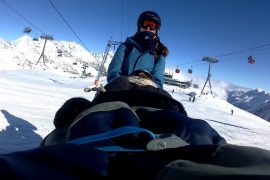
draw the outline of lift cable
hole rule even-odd
[[[124,4],[123,0],[120,2],[122,3],[121,6],[122,7],[121,14],[121,41],[123,41],[123,17],[124,11],[124,7],[123,2]]]
[[[113,21],[112,16],[113,18],[112,8],[112,4],[110,0],[109,3],[109,8],[110,12],[109,16],[110,20],[110,26],[111,34],[110,38],[113,39],[114,38],[113,25]]]
[[[263,45],[257,46],[249,48],[242,50],[237,51],[224,54],[216,56],[214,56],[218,58],[222,57],[234,55],[243,53],[247,52],[251,52],[249,51],[262,48],[269,46],[270,46],[270,44],[265,44]],[[202,60],[196,60],[194,61],[188,62],[175,66],[176,67],[185,65],[190,64],[192,64],[200,61]]]
[[[69,24],[65,19],[58,9],[56,7],[52,2],[53,1],[49,0],[50,3],[55,10],[62,19],[64,22],[69,28],[72,32],[78,39],[86,49],[89,53],[90,52],[87,47],[75,32]]]
[[[13,7],[8,3],[4,0],[1,0],[5,5],[13,11],[24,20],[30,25],[35,28],[40,32],[44,34],[45,34],[43,31],[32,23],[20,13]]]
[[[228,53],[221,55],[215,57],[221,57],[233,55],[242,53],[249,52],[252,50],[261,48],[265,47],[270,46],[270,44],[266,44],[264,45],[256,46],[254,47],[242,50],[229,53]]]
[[[24,23],[21,22],[23,21],[20,21],[16,18],[12,16],[6,11],[3,9],[1,9],[1,12],[6,14],[8,16],[19,24],[23,26],[27,25]]]

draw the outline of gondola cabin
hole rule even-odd
[[[255,63],[255,59],[251,56],[249,56],[248,59],[248,63],[250,64],[254,64]]]
[[[175,71],[175,73],[180,73],[180,69],[177,68]]]
[[[188,69],[188,73],[191,74],[192,74],[192,69]]]

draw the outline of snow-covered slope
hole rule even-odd
[[[4,153],[29,149],[39,146],[41,141],[50,131],[54,129],[53,123],[53,119],[56,112],[66,100],[72,97],[83,97],[92,100],[95,93],[84,93],[82,88],[94,82],[94,77],[90,78],[70,78],[66,77],[64,72],[55,74],[51,72],[34,70],[0,70],[0,153]],[[196,97],[196,101],[192,103],[188,101],[188,93],[191,91],[199,91],[195,89],[182,89],[165,85],[164,89],[171,93],[175,90],[172,96],[183,104],[189,116],[195,118],[204,119],[224,137],[228,142],[233,144],[253,146],[270,150],[270,123],[258,117],[236,107],[217,97],[207,96]],[[106,79],[102,78],[100,83],[106,83]],[[234,109],[234,114],[231,115],[230,109]]]
[[[254,90],[236,85],[233,84],[228,82],[222,81],[211,80],[213,94],[218,97],[225,100],[239,108],[240,108],[258,116],[270,122],[270,93],[268,93],[261,89],[256,89]],[[167,73],[169,73],[173,74],[173,78],[183,81],[193,81],[191,82],[198,85],[200,90],[201,90],[205,82],[205,78],[200,77],[196,77],[190,74],[184,73],[179,74],[175,73],[171,73],[174,71],[171,69],[166,69]],[[208,87],[207,89],[206,87],[206,92],[210,92]]]

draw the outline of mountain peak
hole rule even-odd
[[[257,88],[256,91],[259,92],[264,92],[264,90],[260,88]]]
[[[27,35],[24,35],[14,41],[16,43],[23,41],[32,41],[32,38],[31,37]]]

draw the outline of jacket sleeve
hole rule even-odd
[[[119,77],[122,73],[122,70],[121,70],[125,54],[125,50],[126,48],[124,44],[121,44],[118,48],[116,52],[109,65],[107,73],[107,82],[109,82],[115,78]]]
[[[159,88],[163,89],[164,79],[165,63],[165,58],[164,56],[160,56],[160,57],[155,64],[155,65],[152,72],[153,78]]]

